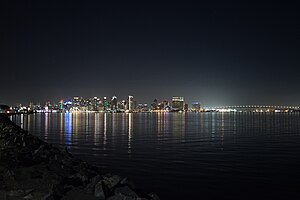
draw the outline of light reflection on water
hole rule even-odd
[[[12,117],[13,121],[48,142],[61,146],[68,146],[73,153],[104,169],[132,178],[137,185],[157,193],[164,199],[199,199],[199,192],[202,197],[229,199],[253,199],[258,192],[263,192],[266,199],[282,195],[290,199],[299,199],[298,188],[300,177],[298,170],[300,166],[299,160],[300,152],[300,118],[299,113],[291,113],[287,114],[277,113],[152,113],[55,113],[49,114],[18,115]]]
[[[65,124],[64,130],[65,130],[64,135],[65,141],[64,139],[64,144],[68,146],[70,146],[72,143],[72,117],[73,117],[71,113],[66,113],[64,116],[64,126]],[[74,124],[75,126],[74,127],[77,125],[75,124]],[[76,122],[76,117],[75,120]],[[46,124],[45,125],[46,127]]]

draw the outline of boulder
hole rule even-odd
[[[119,194],[127,197],[138,198],[138,196],[132,189],[127,186],[123,186],[121,187],[115,188],[114,192],[117,196]]]
[[[62,200],[72,200],[76,199],[85,200],[98,200],[100,199],[96,197],[91,194],[87,193],[86,193],[83,191],[72,190],[68,192],[63,196]]]
[[[103,182],[106,187],[111,190],[112,189],[121,181],[121,177],[117,175],[115,175],[108,177],[104,177]]]
[[[101,181],[99,181],[95,186],[94,196],[99,198],[99,200],[105,199],[105,195],[103,187],[103,182]]]
[[[160,198],[158,197],[159,196],[154,193],[149,193],[148,196],[153,200],[160,200]]]

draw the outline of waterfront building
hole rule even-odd
[[[128,96],[128,99],[127,110],[130,112],[134,110],[134,101],[133,96]]]
[[[184,111],[186,111],[187,113],[188,109],[188,104],[184,104]]]
[[[144,103],[144,104],[141,103],[137,105],[137,111],[140,112],[147,112],[148,110],[148,104]]]
[[[164,105],[162,101],[161,103],[159,103],[157,107],[159,111],[160,110],[164,110]]]
[[[117,98],[116,96],[113,96],[111,100],[111,110],[115,111],[116,110],[118,109],[118,105]]]
[[[65,102],[64,100],[63,106],[64,110],[69,111],[71,111],[73,107],[73,105],[72,101],[68,100],[66,100]]]
[[[191,107],[191,111],[196,112],[200,112],[201,110],[201,104],[198,102],[192,102]]]
[[[124,100],[120,101],[117,103],[118,112],[124,112],[126,109],[126,101]]]
[[[156,99],[154,99],[152,104],[151,105],[151,109],[153,110],[157,110],[158,108],[158,100]]]
[[[63,109],[64,100],[61,100],[59,103],[59,110],[62,111]]]
[[[110,103],[107,99],[107,97],[104,97],[103,99],[103,103],[104,111],[109,111],[110,109]]]
[[[91,101],[91,106],[93,111],[99,111],[100,103],[100,99],[98,97],[94,97]]]
[[[172,110],[175,111],[183,111],[184,109],[184,97],[173,97],[172,100]]]
[[[87,103],[85,99],[81,97],[79,99],[79,106],[82,107],[86,107],[87,105]]]
[[[161,103],[163,103],[164,109],[168,106],[169,106],[169,102],[166,100],[165,100]]]
[[[78,96],[74,96],[73,99],[73,106],[75,107],[79,107],[80,105],[80,98]]]

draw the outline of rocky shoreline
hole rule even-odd
[[[117,175],[102,172],[99,168],[91,165],[81,160],[76,158],[66,150],[62,150],[49,144],[30,134],[15,124],[4,114],[0,114],[0,200],[15,200],[19,199],[50,200],[62,199],[66,200],[70,199],[74,200],[78,199],[83,200],[140,200],[159,200],[158,196],[153,193],[147,193],[136,189],[132,183],[127,178],[123,178]]]

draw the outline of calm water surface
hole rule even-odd
[[[19,115],[11,117],[18,125],[48,142],[60,146],[68,146],[71,152],[79,157],[108,171],[128,177],[140,188],[157,193],[163,199],[293,199],[300,199],[300,113],[292,113],[288,114],[280,113],[189,113],[121,113],[56,113],[48,114]]]

